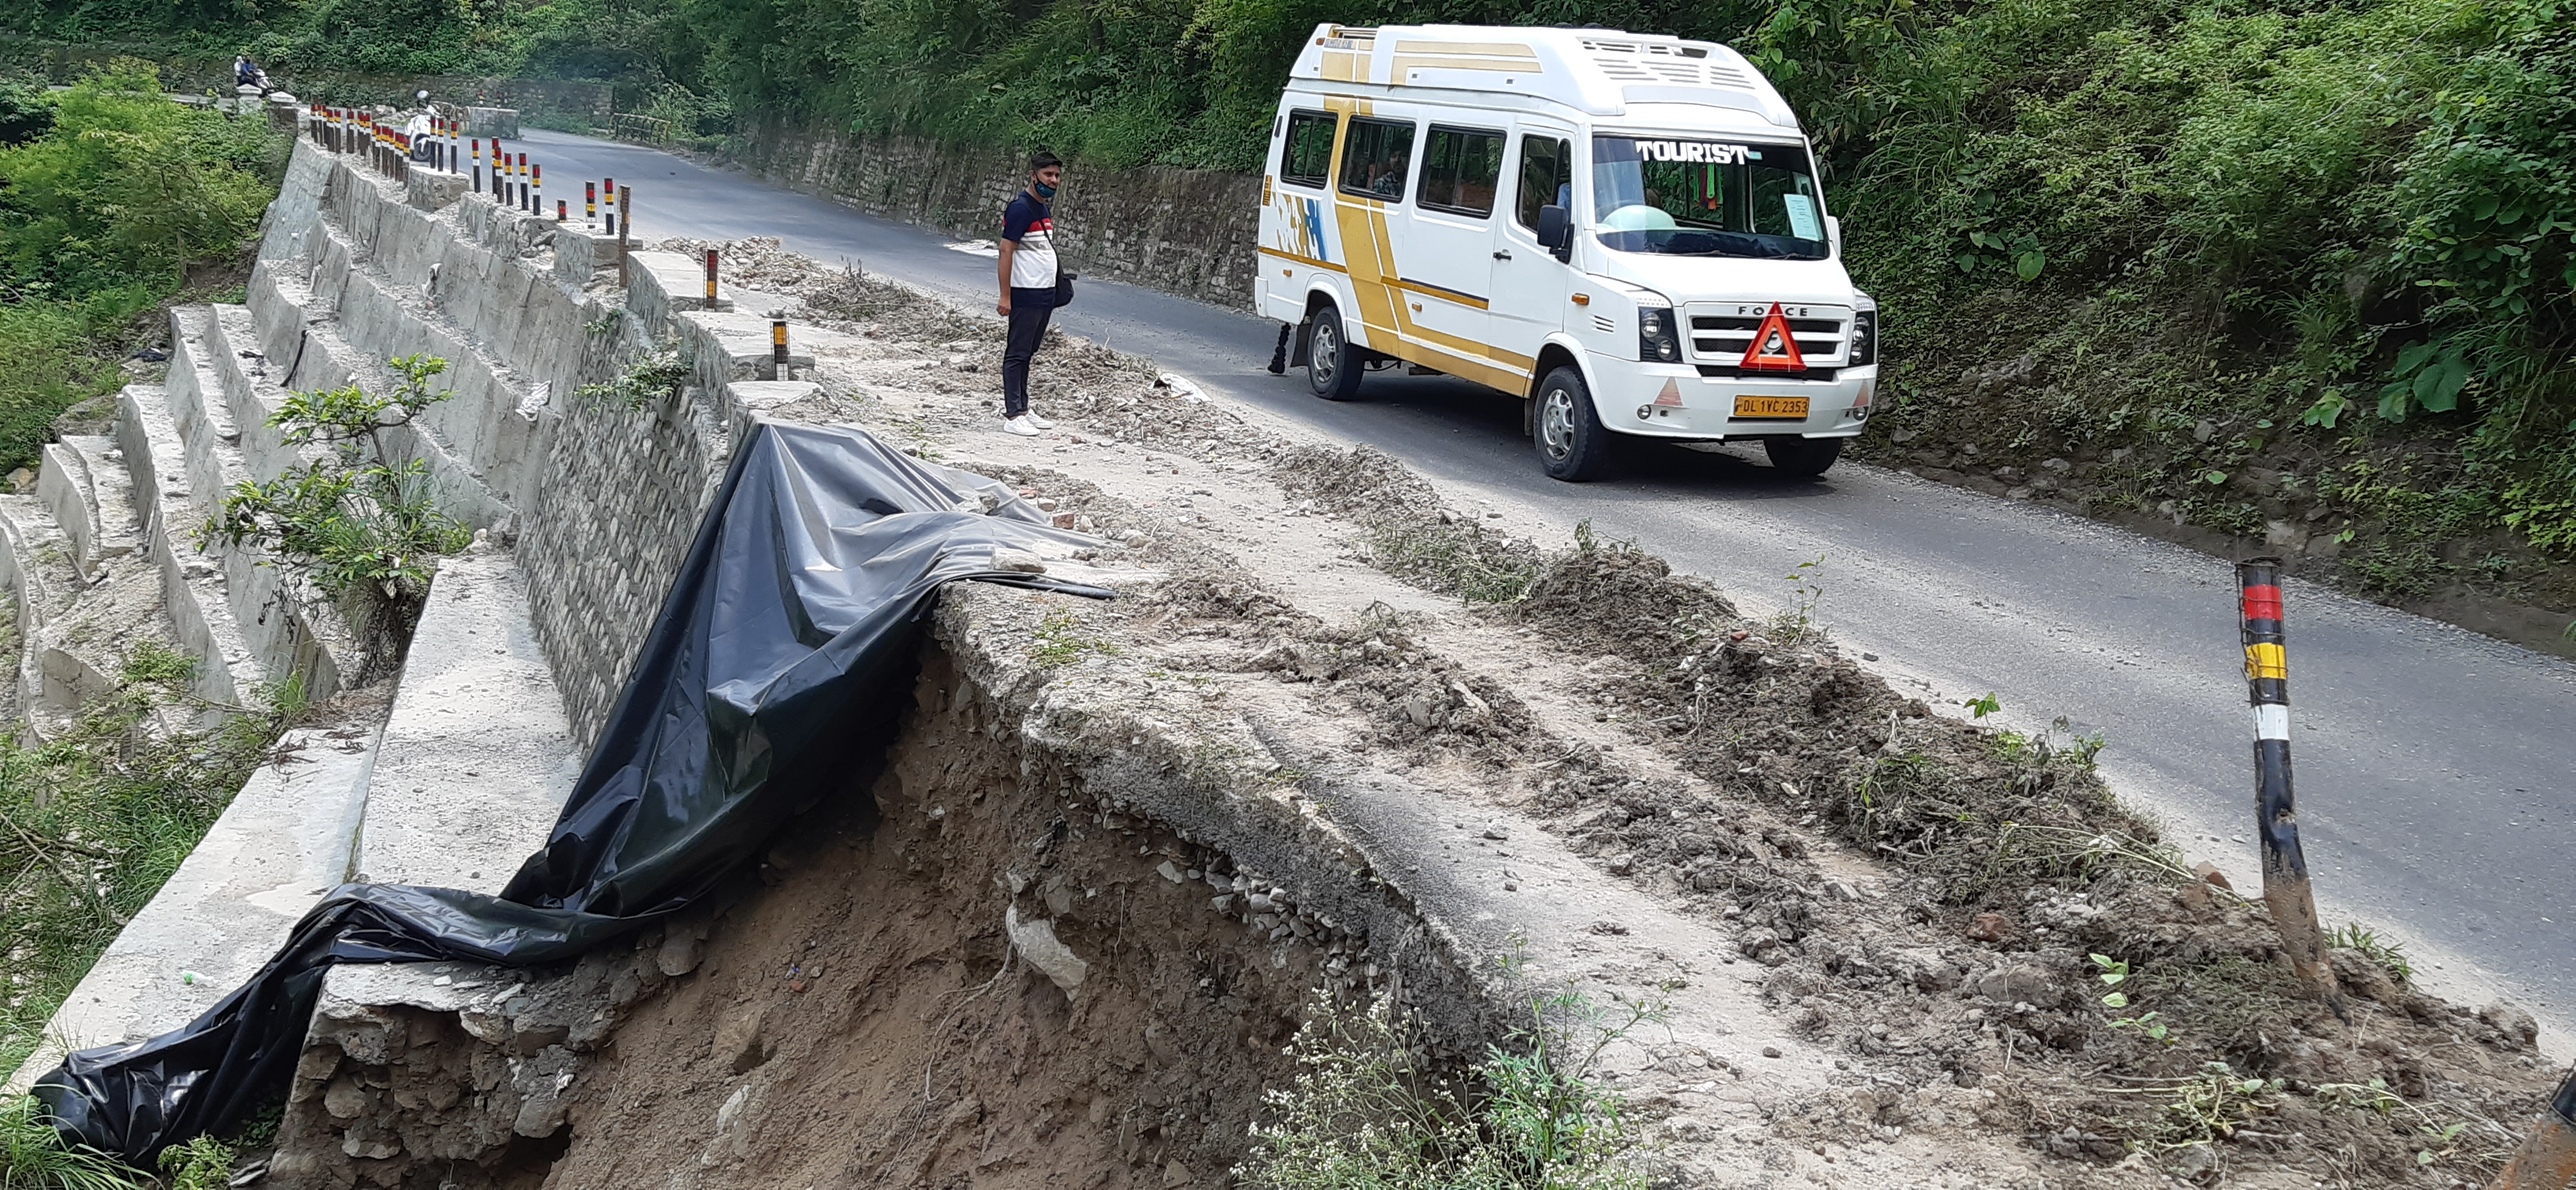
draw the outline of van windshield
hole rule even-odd
[[[1595,135],[1593,145],[1594,233],[1604,246],[1617,251],[1671,255],[1820,260],[1829,256],[1820,197],[1803,147],[1788,144],[1680,138],[1653,134]]]

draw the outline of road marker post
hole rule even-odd
[[[585,230],[596,228],[598,215],[597,194],[598,183],[586,180],[584,184],[585,190]]]
[[[2254,721],[2258,824],[2264,899],[2298,976],[2339,1018],[2349,1022],[2350,1013],[2327,955],[2297,828],[2290,749],[2285,629],[2279,557],[2256,557],[2235,565],[2240,589],[2240,635]]]
[[[472,190],[479,194],[484,192],[482,161],[482,138],[476,137],[471,140],[472,164]]]
[[[707,309],[714,309],[718,299],[718,251],[714,248],[709,248],[704,251],[704,299]]]
[[[2576,1070],[2572,1070],[2562,1081],[2549,1106],[2541,1115],[2534,1128],[2490,1186],[2490,1190],[2564,1190],[2576,1176]]]
[[[531,165],[531,185],[532,193],[531,212],[542,217],[544,212],[542,193],[542,184],[541,163]]]
[[[556,203],[556,210],[554,221],[560,227],[567,219],[567,201],[558,199]]]
[[[788,322],[784,316],[773,315],[771,321],[772,356],[771,373],[768,379],[781,381],[790,379],[789,367]],[[712,297],[712,282],[710,282],[710,297]]]
[[[616,232],[618,243],[619,276],[621,286],[628,284],[628,244],[631,225],[631,186],[616,189],[615,220],[617,224]]]
[[[605,233],[609,235],[618,235],[619,222],[617,208],[619,190],[612,176],[603,181],[603,191],[606,196],[608,204]]]

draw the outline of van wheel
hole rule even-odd
[[[1307,371],[1310,387],[1316,396],[1335,401],[1347,401],[1355,398],[1366,363],[1366,350],[1349,344],[1335,307],[1327,303],[1315,310],[1310,331]]]
[[[1599,421],[1586,386],[1577,368],[1564,365],[1547,374],[1536,400],[1534,437],[1543,468],[1550,477],[1566,482],[1584,482],[1599,478],[1608,471],[1612,435]]]
[[[1838,458],[1847,439],[1837,438],[1769,438],[1764,440],[1764,448],[1773,468],[1787,475],[1802,477],[1812,477],[1824,474]]]

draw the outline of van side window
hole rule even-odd
[[[1523,227],[1536,230],[1540,209],[1545,205],[1570,203],[1570,185],[1572,177],[1571,145],[1569,141],[1552,137],[1525,134],[1521,146],[1516,197],[1516,219]]]
[[[1336,119],[1329,113],[1310,111],[1294,111],[1289,115],[1278,171],[1279,178],[1283,183],[1318,188],[1324,187],[1329,176]]]
[[[1392,202],[1402,201],[1410,168],[1415,128],[1411,123],[1359,118],[1350,120],[1345,144],[1340,187],[1343,191]]]
[[[1426,208],[1483,218],[1492,212],[1504,156],[1505,136],[1502,132],[1433,126],[1429,131],[1417,204]]]

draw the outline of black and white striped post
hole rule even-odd
[[[2264,898],[2299,978],[2341,1018],[2349,1020],[2349,1011],[2328,958],[2298,834],[2291,765],[2285,631],[2279,558],[2259,557],[2236,564],[2240,592],[2240,626],[2246,676],[2254,716],[2258,823]]]
[[[788,320],[782,316],[772,316],[772,359],[771,374],[767,379],[783,381],[791,379],[789,365]]]
[[[2490,1190],[2564,1190],[2576,1177],[2576,1070],[2571,1070],[2559,1087],[2548,1109],[2544,1111],[2530,1136],[2518,1147],[2507,1165],[2490,1185]]]

